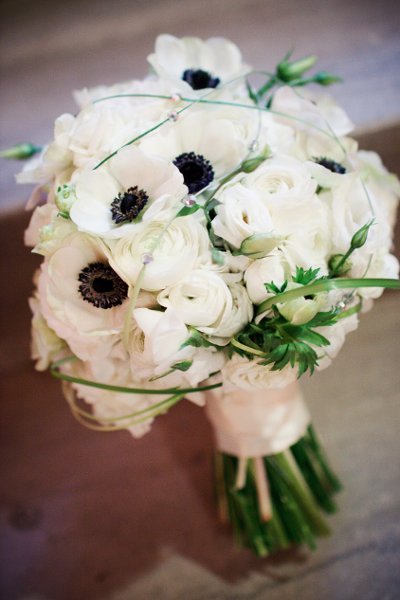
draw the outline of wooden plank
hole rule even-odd
[[[35,373],[28,358],[29,315],[25,300],[30,290],[30,274],[37,258],[28,255],[20,242],[27,215],[19,214],[0,221],[0,251],[3,258],[2,273],[2,362],[0,418],[1,427],[0,596],[12,600],[34,597],[48,600],[180,598],[264,598],[286,600],[301,594],[301,598],[393,598],[400,583],[396,560],[400,546],[398,489],[399,479],[399,439],[398,435],[400,374],[398,367],[400,345],[399,300],[395,293],[385,295],[348,341],[334,366],[303,384],[315,421],[347,490],[340,497],[341,512],[331,519],[335,535],[323,541],[315,555],[299,549],[264,561],[234,547],[230,532],[218,523],[213,500],[211,465],[212,435],[201,409],[187,402],[174,408],[169,415],[159,418],[150,435],[136,442],[126,433],[98,434],[83,429],[70,415],[57,383],[49,375]]]

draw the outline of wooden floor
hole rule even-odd
[[[335,534],[322,542],[316,554],[295,550],[272,559],[256,560],[247,551],[235,549],[229,532],[217,522],[211,483],[212,434],[201,409],[185,402],[157,421],[150,435],[136,442],[126,433],[99,434],[88,431],[73,420],[57,384],[48,374],[35,373],[29,358],[29,315],[25,300],[30,291],[30,275],[38,258],[28,254],[20,242],[27,215],[19,213],[0,220],[1,257],[8,256],[1,273],[2,289],[1,383],[2,401],[0,405],[1,461],[0,561],[2,598],[6,600],[33,600],[230,599],[242,598],[278,600],[358,599],[369,600],[395,599],[399,586],[400,518],[399,495],[400,344],[399,299],[395,293],[385,295],[349,340],[334,365],[303,385],[317,426],[346,489],[339,497],[341,510],[331,521]]]
[[[1,0],[0,5],[0,146],[5,147],[23,141],[45,144],[51,138],[54,120],[60,113],[76,111],[70,91],[100,84],[109,84],[145,75],[147,71],[146,58],[152,51],[155,37],[162,31],[177,35],[226,36],[239,45],[247,62],[261,69],[272,69],[292,46],[296,57],[314,53],[320,58],[319,67],[342,76],[345,82],[330,89],[348,111],[358,130],[379,129],[384,125],[400,122],[400,37],[399,33],[400,9],[398,0],[200,0],[67,0]],[[23,202],[24,191],[14,185],[15,164],[3,165],[0,180],[0,208],[11,208]]]
[[[98,434],[85,430],[72,419],[57,382],[48,375],[35,373],[29,358],[29,315],[26,299],[31,289],[31,277],[38,260],[22,246],[22,233],[29,216],[19,210],[6,214],[5,209],[19,207],[28,191],[13,185],[14,163],[3,168],[0,183],[1,338],[0,342],[1,388],[0,421],[0,598],[6,600],[352,600],[397,600],[400,587],[400,459],[399,425],[400,421],[400,296],[385,294],[349,340],[333,366],[303,384],[314,420],[346,489],[339,497],[341,511],[330,520],[335,533],[314,554],[298,549],[261,561],[234,547],[229,531],[217,522],[211,482],[212,434],[201,410],[185,402],[157,421],[150,435],[137,442],[124,433]],[[144,62],[156,34],[165,30],[176,34],[225,35],[240,43],[248,60],[270,68],[293,42],[300,55],[314,51],[322,58],[322,67],[343,74],[347,83],[336,92],[361,130],[379,130],[361,138],[363,148],[377,148],[390,168],[399,172],[400,156],[399,10],[395,1],[331,1],[211,0],[193,1],[71,0],[67,2],[17,0],[0,3],[2,29],[0,60],[2,87],[0,93],[1,133],[4,146],[23,140],[44,143],[51,134],[51,122],[62,110],[73,110],[70,89],[144,74]],[[397,123],[397,127],[384,127],[387,122]]]

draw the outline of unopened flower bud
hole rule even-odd
[[[348,259],[343,262],[344,254],[334,254],[329,260],[329,268],[330,272],[338,276],[344,275],[352,268],[352,263]]]
[[[299,78],[315,64],[317,57],[313,55],[311,55],[290,63],[287,59],[285,59],[277,65],[277,74],[279,78],[283,81],[287,83],[291,81]]]
[[[353,236],[351,240],[351,249],[354,250],[360,248],[366,243],[370,227],[371,227],[373,223],[373,219],[371,221],[367,223],[358,230]]]
[[[0,158],[20,160],[24,160],[29,158],[42,150],[42,148],[29,143],[22,143],[2,151],[0,151]]]
[[[316,73],[313,77],[314,82],[320,85],[327,86],[331,85],[335,83],[341,82],[342,81],[341,77],[335,76],[324,71],[323,71]]]
[[[66,184],[58,187],[56,192],[55,201],[56,205],[60,212],[64,214],[69,215],[70,210],[76,198],[75,193],[74,186]]]

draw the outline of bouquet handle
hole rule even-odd
[[[207,394],[206,406],[207,414],[213,426],[216,440],[215,475],[217,498],[221,520],[231,523],[238,544],[253,550],[257,555],[262,556],[284,549],[294,544],[306,544],[313,550],[316,546],[316,537],[329,535],[330,530],[322,514],[337,511],[333,497],[341,488],[341,484],[331,469],[313,427],[299,387],[296,382],[284,388],[276,390],[237,390],[227,393],[213,391]]]

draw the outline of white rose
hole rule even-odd
[[[287,366],[282,370],[272,371],[271,365],[264,366],[259,364],[253,360],[249,360],[235,353],[222,369],[222,375],[224,383],[224,387],[227,392],[237,389],[245,389],[249,390],[260,389],[273,389],[285,387],[296,379],[297,375],[297,370]]]
[[[160,293],[158,299],[160,304],[167,307],[171,306],[178,312],[185,323],[196,327],[199,331],[216,337],[227,338],[232,336],[243,328],[252,318],[252,305],[242,284],[232,284],[228,286],[219,274],[206,270],[194,270],[183,278],[175,285]]]
[[[76,199],[70,210],[70,216],[80,230],[105,236],[113,233],[115,237],[122,237],[126,232],[133,233],[141,221],[150,221],[156,218],[170,218],[178,211],[177,204],[186,194],[187,190],[183,183],[183,177],[175,166],[167,161],[149,156],[133,145],[124,148],[105,165],[99,169],[80,173],[74,180]]]
[[[143,224],[133,236],[122,238],[115,242],[110,242],[110,263],[119,274],[133,285],[136,281],[143,266],[143,258],[147,255],[152,256],[153,260],[146,265],[141,284],[142,289],[153,291],[159,290],[176,283],[185,275],[205,261],[209,259],[209,239],[205,227],[197,220],[196,215],[177,218],[166,227],[166,223],[156,221]]]

